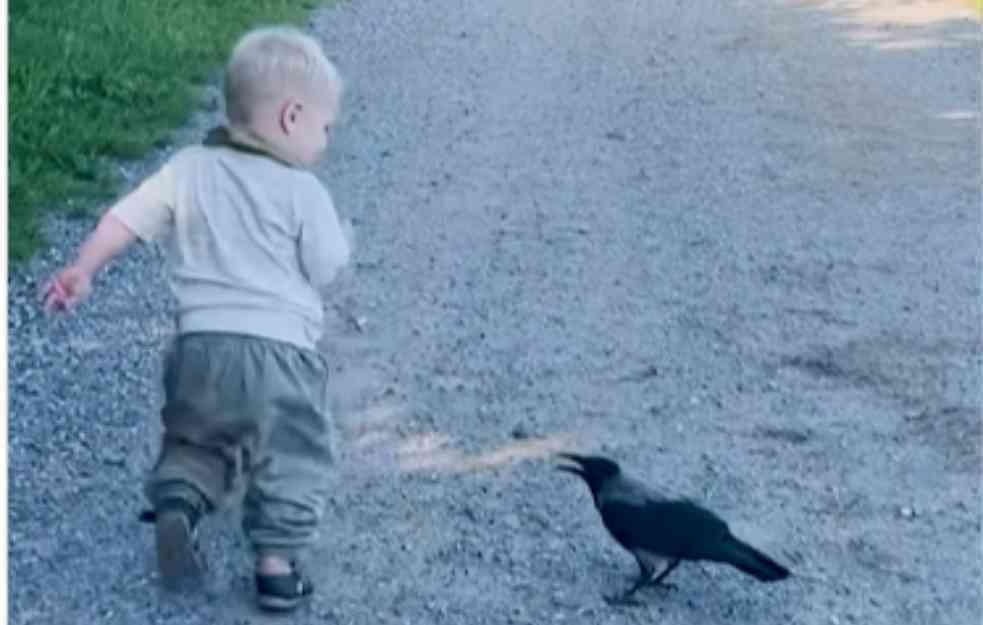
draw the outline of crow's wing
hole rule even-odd
[[[641,505],[636,501],[612,498],[605,501],[599,510],[604,524],[613,537],[624,547],[630,551],[644,550],[668,558],[700,559],[716,552],[722,539],[729,535],[727,524],[713,513],[687,500],[655,501],[650,500]]]
[[[642,506],[655,502],[665,501],[669,499],[665,494],[625,475],[605,483],[598,493],[597,502],[599,506],[603,506],[606,502],[614,501],[629,505]]]

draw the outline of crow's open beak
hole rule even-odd
[[[562,458],[574,462],[577,466],[572,466],[567,464],[559,465],[555,468],[559,471],[567,472],[578,476],[585,479],[585,474],[582,466],[580,457],[575,454],[565,453],[561,452],[556,455]]]
[[[567,465],[560,465],[556,467],[558,471],[570,473],[578,476],[585,479],[585,475],[582,469],[573,466]]]

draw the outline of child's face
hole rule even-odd
[[[283,142],[293,159],[307,166],[312,166],[321,158],[326,150],[330,131],[336,120],[339,107],[338,97],[332,92],[299,99],[288,100],[281,113],[281,126],[284,131]]]

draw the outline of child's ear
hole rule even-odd
[[[283,131],[287,134],[291,134],[293,129],[297,122],[299,113],[302,109],[302,104],[295,100],[287,100],[280,109],[280,124]]]

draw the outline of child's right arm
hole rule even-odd
[[[136,235],[108,211],[80,248],[76,262],[60,270],[43,288],[44,307],[49,311],[71,310],[91,293],[93,278],[104,265],[127,248],[136,239]]]
[[[353,238],[350,224],[340,222],[330,195],[318,182],[315,201],[305,205],[299,240],[301,266],[308,280],[319,293],[323,293],[341,270],[351,259]]]
[[[41,295],[44,307],[49,311],[70,311],[91,293],[93,279],[104,266],[128,248],[137,238],[148,239],[156,238],[166,232],[172,219],[173,195],[169,168],[165,165],[161,170],[141,183],[138,187],[109,209],[100,220],[96,227],[81,246],[75,261],[55,274],[43,287]]]

